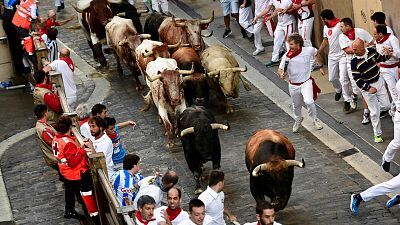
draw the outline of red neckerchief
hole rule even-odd
[[[169,208],[168,206],[166,210],[166,211],[169,216],[169,220],[172,221],[180,214],[182,210],[181,208],[175,209],[174,210]]]
[[[79,121],[79,126],[81,126],[88,121],[89,121],[90,117],[89,117],[87,118],[86,118],[82,120]]]
[[[328,28],[331,28],[337,25],[340,21],[339,19],[335,17],[333,20],[332,20],[327,24],[326,24]]]
[[[43,88],[50,90],[52,90],[52,84],[37,84],[36,87]]]
[[[116,132],[113,134],[107,134],[108,137],[112,140],[117,138],[118,137]]]
[[[302,52],[302,48],[301,46],[297,52],[295,52],[291,49],[287,52],[286,56],[291,59],[292,58],[293,58],[298,55]]]
[[[345,33],[344,34],[351,40],[355,40],[355,30],[356,29],[352,28]]]
[[[291,1],[295,4],[301,4],[302,2],[302,0],[293,0]]]
[[[74,64],[71,58],[69,57],[60,57],[60,60],[62,60],[66,62],[71,70],[72,70],[73,73],[74,71]]]
[[[390,34],[386,34],[382,39],[378,40],[375,41],[379,44],[380,44],[384,43],[390,36]]]
[[[144,224],[144,225],[148,225],[148,223],[155,220],[154,218],[149,220],[150,221],[145,221],[143,220],[141,215],[139,211],[136,211],[135,215],[136,217],[139,221],[140,222]]]

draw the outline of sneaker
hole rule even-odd
[[[377,143],[382,143],[383,142],[383,138],[380,136],[374,135],[374,142]]]
[[[323,129],[323,126],[321,122],[317,119],[314,121],[314,124],[317,130],[319,130]]]
[[[248,36],[246,32],[242,32],[242,38],[248,38]]]
[[[66,211],[64,215],[64,218],[71,219],[71,218],[79,220],[83,220],[84,219],[84,215],[82,215],[76,212],[77,211],[68,212]]]
[[[381,111],[380,116],[381,119],[386,117],[389,116],[389,110],[385,110],[387,111]]]
[[[364,113],[363,116],[362,124],[365,125],[369,124],[371,122],[370,118],[370,114],[368,113]]]
[[[322,64],[314,63],[313,68],[313,70],[316,70],[321,68],[324,66]]]
[[[382,160],[381,168],[386,172],[389,172],[390,170],[390,162],[388,162],[384,160]]]
[[[261,48],[263,49],[257,49],[251,54],[254,56],[259,55],[257,54],[261,54],[260,53],[265,51],[265,48]]]
[[[352,194],[351,196],[350,209],[354,215],[357,215],[359,211],[359,208],[358,207],[361,201],[360,201],[356,198],[356,194]]]
[[[338,92],[340,93],[335,93],[335,101],[339,101],[342,95],[342,91]]]
[[[396,195],[396,196],[387,201],[386,208],[388,209],[400,203],[400,195]]]
[[[357,95],[352,94],[351,99],[352,99],[350,103],[351,104],[351,108],[354,110],[358,109],[357,108]]]
[[[297,133],[300,127],[303,120],[303,117],[301,117],[299,121],[295,121],[295,122],[292,129],[293,133]]]
[[[274,60],[273,62],[272,60],[268,62],[264,65],[267,67],[271,67],[279,63],[279,61],[274,62]]]
[[[62,10],[61,6],[57,6],[57,12],[61,12]]]
[[[350,102],[346,102],[348,101],[344,102],[344,106],[343,111],[345,112],[349,112],[351,107],[351,106]]]
[[[232,31],[230,30],[225,30],[224,35],[223,33],[223,38],[227,38],[231,33],[232,35]]]

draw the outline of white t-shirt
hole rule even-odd
[[[167,209],[167,206],[162,206],[154,210],[154,216],[156,219],[158,225],[159,223],[160,222],[165,222],[164,215],[163,211]],[[187,212],[183,210],[182,210],[178,216],[173,220],[171,221],[172,225],[177,225],[182,222],[189,218],[189,216]]]
[[[255,222],[251,223],[246,223],[243,225],[257,225],[258,223],[259,222]],[[273,225],[283,225],[279,223],[274,221]]]
[[[266,9],[272,0],[255,0],[255,15],[259,15],[264,9]],[[272,9],[267,13],[270,14],[272,13]]]
[[[95,139],[92,141],[93,143],[94,148],[96,152],[103,152],[105,156],[107,169],[108,171],[108,177],[110,180],[115,171],[114,170],[114,166],[112,158],[113,149],[113,145],[111,139],[104,133],[99,139]]]
[[[393,56],[388,60],[384,62],[381,62],[381,64],[391,65],[399,62],[400,54],[399,40],[394,36],[395,35],[390,34],[388,39],[386,40],[382,43],[381,44],[376,41],[375,40],[376,45],[376,49],[379,54],[383,54],[383,47],[389,48],[393,49]]]
[[[202,200],[205,205],[206,216],[207,215],[211,216],[212,221],[211,221],[213,225],[224,225],[226,224],[224,220],[223,214],[224,208],[224,192],[222,191],[218,193],[216,192],[208,186],[206,190],[207,191],[205,191],[199,195],[198,199]]]
[[[203,225],[215,225],[212,222],[212,220],[210,216],[207,215],[206,214],[203,222]],[[196,225],[196,224],[192,222],[190,218],[188,217],[187,219],[178,224],[179,225]]]
[[[344,56],[344,52],[339,43],[339,37],[342,33],[340,29],[340,22],[333,27],[331,28],[327,28],[329,27],[325,25],[323,29],[323,37],[326,38],[327,38],[329,45],[329,51],[328,58],[335,59],[337,59]]]
[[[386,26],[387,30],[387,33],[394,34],[393,30],[388,26]]]
[[[88,121],[84,123],[80,126],[80,132],[82,136],[89,139],[93,142],[94,141],[94,137],[91,135],[90,128]]]
[[[304,20],[310,17],[310,16],[312,12],[312,5],[310,6],[304,6],[299,8],[297,12],[300,16],[301,19]],[[301,4],[302,3],[306,3],[306,1],[304,0],[302,0]]]
[[[133,205],[134,205],[134,209],[137,210],[137,204],[138,200],[141,196],[146,195],[153,197],[155,201],[155,208],[161,207],[161,202],[164,196],[164,192],[160,189],[160,187],[155,184],[155,176],[149,176],[142,179],[142,180],[138,182],[139,190],[135,198]]]
[[[307,81],[310,77],[311,74],[312,60],[315,56],[317,53],[317,49],[313,47],[302,47],[302,50],[300,54],[292,58],[288,58],[286,53],[283,57],[279,66],[279,69],[284,69],[285,65],[285,61],[289,61],[289,63],[287,69],[287,73],[289,77],[289,80],[294,83],[299,83]]]
[[[54,70],[62,74],[62,77],[64,85],[66,97],[67,99],[76,98],[76,85],[74,80],[74,76],[73,72],[65,61],[61,60],[55,60],[48,65]]]
[[[365,42],[365,43],[369,43],[373,41],[373,37],[365,30],[360,28],[355,28],[355,39],[359,38]],[[342,50],[348,47],[352,48],[352,42],[355,40],[351,40],[343,33],[339,35],[339,44]],[[349,54],[345,53],[349,63],[351,59],[352,58],[352,54]]]
[[[286,26],[292,24],[296,21],[295,17],[291,14],[286,13],[284,14],[279,14],[278,17],[278,26]],[[287,9],[292,3],[292,1],[290,0],[272,0],[269,4],[274,6],[275,8],[275,10],[280,9]]]

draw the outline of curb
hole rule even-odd
[[[86,102],[89,106],[93,106],[94,104],[103,102],[108,95],[110,91],[111,87],[109,82],[98,72],[91,66],[80,57],[71,49],[58,39],[60,49],[65,47],[70,49],[71,55],[70,55],[76,67],[74,74],[83,82],[90,80],[93,80],[95,87],[89,98]],[[15,224],[13,216],[12,209],[3,177],[2,172],[0,167],[0,224]],[[23,131],[12,136],[1,142],[0,143],[0,162],[5,152],[13,145],[34,134],[35,132],[35,128],[30,128],[30,129]]]

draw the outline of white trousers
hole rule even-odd
[[[271,37],[275,37],[274,36],[275,25],[273,20],[267,20],[264,25],[264,21],[263,18],[259,18],[261,19],[258,19],[256,24],[254,24],[254,44],[256,49],[263,49],[264,47],[262,44],[262,42],[261,31],[264,26],[266,26],[269,34]]]
[[[288,50],[289,49],[288,44],[286,41],[288,36],[293,33],[294,25],[295,24],[290,24],[286,26],[283,26],[278,23],[278,24],[274,33],[274,43],[272,55],[272,61],[277,62],[279,61],[279,54],[283,44],[285,44],[286,50]]]
[[[390,162],[394,159],[396,153],[400,148],[400,112],[396,111],[394,117],[393,121],[394,123],[394,139],[390,142],[385,151],[383,155],[383,160]]]
[[[289,83],[289,92],[292,99],[293,105],[293,110],[295,118],[295,121],[300,121],[300,120],[302,116],[301,111],[303,105],[305,105],[308,111],[309,115],[312,119],[314,122],[317,118],[317,113],[315,104],[313,98],[313,92],[312,81],[310,78],[309,80],[300,85],[293,85]]]
[[[311,18],[303,20],[298,20],[298,29],[299,33],[303,38],[305,47],[312,47],[311,37],[313,28],[314,17],[311,17]]]
[[[347,61],[345,57],[341,57],[336,59],[330,58],[328,56],[328,68],[329,80],[332,84],[337,94],[338,93],[343,92],[343,96],[345,101],[349,102],[351,99],[352,90],[351,88],[350,81],[347,69]]]
[[[253,14],[252,8],[250,5],[249,7],[241,8],[239,10],[239,23],[244,29],[250,33],[254,33],[254,26],[252,23],[254,17]]]
[[[64,2],[64,0],[55,0],[55,5],[56,7],[60,7],[62,2],[63,4]]]
[[[361,196],[363,200],[367,202],[375,197],[384,195],[390,193],[400,190],[400,174],[396,176],[389,180],[371,187],[364,191],[360,193]]]
[[[168,7],[168,1],[166,0],[152,0],[152,8],[153,10],[158,12],[161,13],[160,8],[164,14],[165,12],[165,14],[169,12]]]
[[[393,67],[395,68],[380,68],[380,73],[384,79],[386,83],[393,102],[392,104],[394,107],[394,102],[396,102],[398,98],[398,92],[396,88],[396,84],[398,80],[398,67]]]
[[[381,127],[380,114],[381,110],[385,111],[390,109],[390,102],[385,84],[385,83],[382,77],[380,77],[378,81],[374,83],[370,84],[370,86],[376,88],[377,90],[376,94],[371,94],[370,92],[362,90],[362,95],[367,103],[368,104],[368,108],[370,112],[371,123],[373,127],[374,135],[380,136],[382,133]]]

